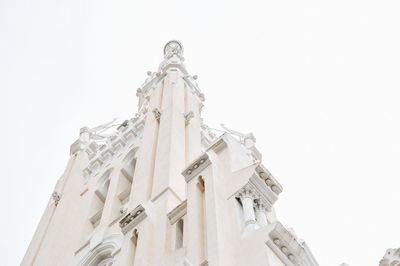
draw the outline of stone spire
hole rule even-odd
[[[21,265],[74,265],[87,266],[102,265],[166,266],[245,265],[290,265],[313,266],[318,265],[307,247],[292,231],[287,229],[279,222],[273,206],[283,188],[262,163],[261,153],[256,149],[254,134],[245,134],[223,127],[223,134],[218,137],[203,122],[201,114],[204,98],[196,82],[197,77],[189,74],[184,64],[183,47],[179,41],[171,40],[163,47],[164,57],[156,73],[148,70],[146,80],[136,92],[139,99],[138,110],[134,117],[116,125],[112,122],[93,128],[82,128],[79,139],[72,145],[70,161],[64,174],[59,180],[41,221]],[[112,134],[106,134],[106,130],[116,127]]]

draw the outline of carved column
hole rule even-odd
[[[254,208],[253,204],[255,197],[254,193],[248,188],[244,188],[240,190],[239,195],[240,198],[242,203],[243,209],[244,222],[245,228],[249,226],[250,225],[254,225],[256,221],[255,222],[255,217]]]
[[[264,205],[258,200],[256,200],[255,205],[255,212],[257,223],[260,227],[263,227],[267,225],[268,224],[267,219],[267,211]]]

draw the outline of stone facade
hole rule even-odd
[[[251,134],[243,134],[222,126],[222,134],[208,127],[201,118],[204,97],[196,81],[198,77],[189,75],[184,64],[183,47],[178,41],[169,41],[164,48],[164,58],[157,72],[149,72],[146,81],[136,92],[139,99],[138,113],[131,119],[117,125],[113,121],[95,128],[82,128],[79,139],[71,145],[71,156],[65,172],[58,181],[47,207],[23,260],[21,265],[132,265],[137,266],[184,265],[188,266],[211,265],[239,266],[244,265],[318,265],[304,241],[297,238],[293,231],[284,227],[277,218],[274,206],[283,188],[262,163],[262,156],[255,146],[255,137]],[[112,134],[104,134],[108,130],[114,130]]]

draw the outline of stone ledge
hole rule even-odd
[[[208,157],[207,153],[204,153],[192,163],[184,170],[183,169],[182,174],[185,178],[185,181],[188,182],[191,180],[203,170],[212,163],[211,162]]]
[[[138,205],[134,210],[130,212],[119,222],[121,229],[124,235],[125,234],[134,227],[147,217],[147,215],[143,206],[142,205]]]

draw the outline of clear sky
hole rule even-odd
[[[69,146],[77,139],[81,126],[93,127],[117,117],[124,119],[133,117],[137,107],[136,90],[146,78],[146,72],[156,70],[162,58],[162,47],[169,39],[179,39],[184,45],[186,62],[189,72],[199,76],[198,82],[206,97],[203,115],[206,123],[216,128],[220,122],[235,130],[254,133],[265,165],[283,186],[284,190],[275,206],[279,218],[286,227],[293,227],[299,237],[304,238],[322,266],[336,266],[343,262],[362,266],[377,265],[387,248],[400,247],[400,103],[400,1],[343,0],[331,1],[310,0],[216,1],[162,1],[0,0],[0,63],[1,171],[0,202],[2,217],[0,221],[2,265],[17,265],[21,261],[58,178],[62,175],[69,157]]]

